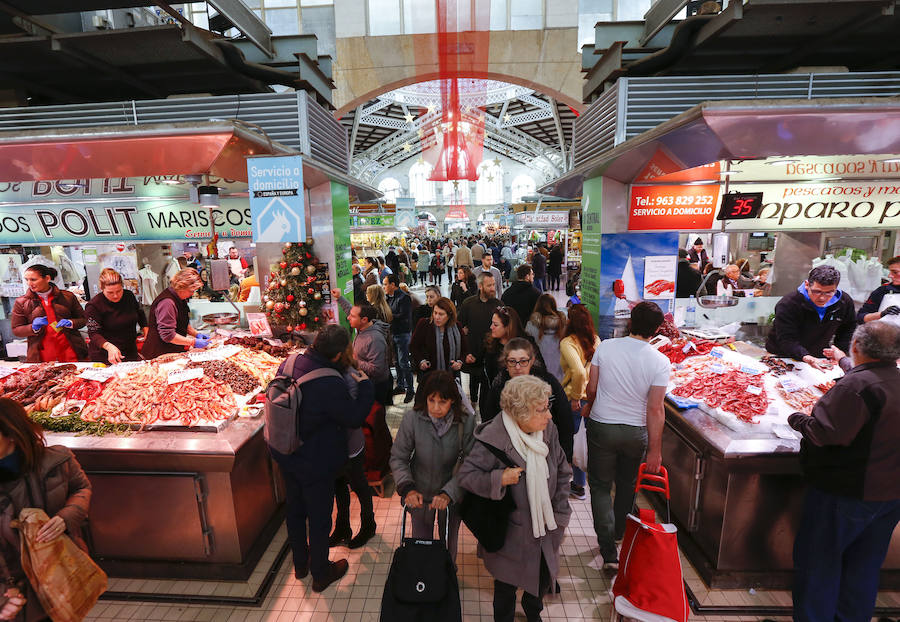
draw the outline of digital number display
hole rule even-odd
[[[717,219],[721,220],[744,219],[752,219],[757,217],[762,207],[762,203],[763,193],[737,193],[727,194],[723,196],[721,205]]]

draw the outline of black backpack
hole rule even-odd
[[[293,374],[299,355],[295,354],[288,358],[281,374],[277,375],[267,386],[265,391],[264,414],[265,420],[264,437],[269,447],[282,454],[289,455],[298,450],[303,443],[299,433],[299,411],[302,400],[301,385],[315,379],[332,376],[342,378],[341,374],[333,368],[323,367],[310,372],[295,380]]]

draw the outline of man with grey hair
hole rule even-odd
[[[826,620],[870,620],[878,591],[879,571],[885,558],[893,532],[900,519],[900,395],[900,370],[896,367],[900,353],[900,327],[884,321],[875,321],[858,327],[851,345],[852,368],[818,402],[809,416],[798,412],[789,416],[788,423],[802,434],[800,458],[808,489],[799,529],[794,546],[794,619],[802,622]],[[838,349],[829,352],[847,368],[851,363]]]
[[[822,265],[812,269],[807,279],[793,292],[785,296],[776,304],[774,322],[766,343],[766,348],[770,353],[803,361],[815,367],[822,367],[824,351],[834,341],[834,345],[845,352],[849,349],[850,341],[856,326],[855,306],[851,297],[838,289],[840,274],[834,267]]]

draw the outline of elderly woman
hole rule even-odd
[[[124,289],[122,275],[110,268],[105,268],[99,275],[100,292],[90,300],[85,309],[89,341],[88,346],[89,356],[92,361],[111,364],[115,364],[126,360],[133,361],[139,359],[136,341],[137,329],[140,329],[142,335],[145,339],[148,332],[147,319],[142,307],[132,292]]]
[[[553,423],[557,426],[559,441],[567,458],[571,463],[573,447],[574,428],[568,399],[560,382],[544,368],[538,359],[537,350],[532,342],[524,338],[513,338],[504,347],[502,360],[505,365],[486,393],[487,397],[482,403],[481,415],[482,421],[489,421],[501,412],[501,401],[502,391],[512,378],[529,375],[536,377],[546,382],[551,389],[550,408]]]
[[[510,515],[505,545],[496,553],[488,553],[479,544],[478,553],[494,580],[493,610],[495,622],[513,622],[515,613],[516,589],[523,588],[522,607],[529,622],[539,621],[544,596],[556,582],[559,564],[559,552],[571,512],[568,500],[571,469],[559,443],[556,427],[548,424],[552,421],[549,408],[550,386],[540,379],[526,375],[509,380],[501,395],[502,414],[480,427],[475,436],[477,441],[458,473],[459,486],[475,494],[492,499],[502,499],[509,487],[516,507]],[[506,467],[493,451],[502,452],[515,467]]]
[[[82,548],[87,550],[80,532],[87,515],[91,494],[91,485],[71,451],[63,446],[45,446],[42,428],[30,419],[20,404],[4,397],[0,402],[0,493],[5,501],[0,516],[0,540],[6,581],[5,603],[0,604],[0,619],[30,622],[49,620],[22,568],[19,532],[11,527],[11,522],[17,519],[22,508],[41,508],[51,518],[39,529],[38,542],[49,543],[66,534]]]
[[[141,354],[146,359],[152,359],[167,353],[184,352],[187,347],[205,348],[211,339],[208,335],[199,332],[189,324],[190,312],[187,301],[203,285],[199,273],[190,267],[181,270],[172,277],[170,286],[159,295],[151,305],[147,337]]]
[[[466,406],[453,375],[450,371],[435,371],[426,377],[417,394],[412,411],[408,412],[401,421],[391,452],[390,464],[397,490],[411,514],[413,537],[432,539],[436,513],[439,525],[443,525],[449,512],[449,537],[447,545],[454,563],[456,558],[460,518],[455,508],[461,500],[463,493],[458,484],[456,475],[457,465],[472,447],[475,416]],[[442,541],[445,536],[442,526],[439,530]]]

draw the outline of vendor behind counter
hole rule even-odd
[[[849,295],[838,289],[841,274],[834,267],[822,265],[812,269],[807,279],[793,292],[783,297],[775,307],[775,319],[766,343],[766,349],[777,356],[790,357],[818,367],[822,364],[823,350],[833,344],[846,353],[849,349],[851,339],[857,324],[854,302]]]
[[[900,315],[900,307],[897,303],[897,297],[900,293],[900,256],[896,256],[886,262],[890,277],[890,282],[875,289],[869,296],[858,312],[857,319],[860,324],[878,320],[886,317]]]

